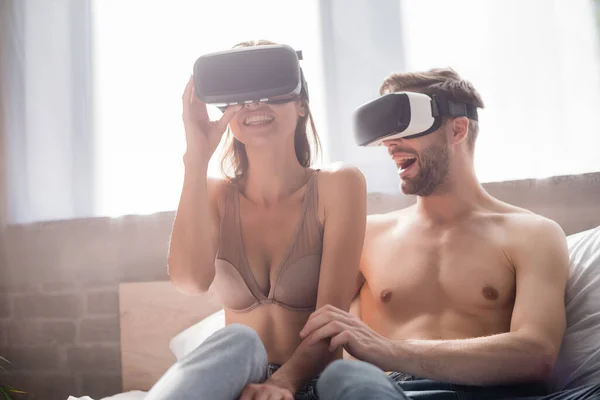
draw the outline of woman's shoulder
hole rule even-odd
[[[350,164],[339,162],[323,165],[319,169],[319,179],[327,181],[329,183],[351,181],[349,182],[365,181],[365,177],[359,168]]]
[[[323,166],[319,170],[319,194],[323,194],[326,197],[333,197],[338,198],[347,195],[355,195],[359,196],[366,195],[366,180],[360,169],[355,166],[344,163],[338,162]]]
[[[229,189],[233,184],[231,180],[232,179],[215,176],[207,176],[207,186],[210,194],[217,197],[223,195],[227,191],[228,187]]]
[[[207,186],[208,196],[213,206],[218,208],[219,214],[223,214],[225,204],[227,197],[227,193],[233,189],[235,184],[230,178],[217,177],[213,176],[209,176],[207,179]]]

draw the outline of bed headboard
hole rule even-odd
[[[120,285],[120,320],[123,385],[124,390],[148,390],[175,360],[168,346],[170,340],[174,335],[220,309],[221,308],[215,296],[211,293],[199,296],[187,296],[177,292],[169,282],[150,282],[148,283],[125,283]],[[557,221],[568,234],[590,229],[600,225],[600,173],[589,174],[534,180],[494,183],[484,185],[489,192],[500,199],[531,210]],[[411,204],[415,201],[410,197],[379,194],[370,194],[368,198],[368,210],[369,214],[391,211]]]
[[[122,373],[123,387],[124,391],[135,390],[148,390],[174,362],[175,358],[169,348],[169,342],[171,338],[181,331],[222,308],[212,292],[197,296],[188,296],[176,291],[170,282],[142,282],[140,283],[121,283],[119,289],[120,327]]]

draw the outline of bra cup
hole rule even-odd
[[[304,200],[304,214],[297,229],[297,234],[290,245],[289,252],[283,265],[276,266],[281,271],[272,271],[277,277],[271,284],[271,293],[263,293],[258,286],[248,263],[241,235],[239,194],[239,189],[236,184],[228,185],[224,208],[228,211],[222,215],[218,252],[215,262],[215,276],[211,288],[225,308],[235,312],[247,312],[264,303],[269,304],[274,303],[291,310],[303,311],[314,310],[317,301],[323,234],[323,228],[319,219],[317,206],[318,200],[316,172],[309,180]]]
[[[314,255],[304,256],[288,266],[279,278],[275,288],[273,296],[276,301],[290,308],[307,309],[314,309],[316,305],[317,300],[321,258],[319,253]]]
[[[244,311],[258,304],[258,301],[250,290],[237,269],[228,261],[221,259],[217,259],[215,263],[215,277],[211,286],[214,291],[221,302],[225,307],[234,311]]]

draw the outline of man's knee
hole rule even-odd
[[[356,368],[353,364],[347,361],[341,360],[336,360],[328,365],[324,370],[319,378],[319,382],[328,383],[338,381],[348,375],[349,372]]]
[[[354,396],[358,395],[364,391],[368,392],[373,389],[373,385],[379,379],[387,379],[381,370],[374,366],[365,362],[359,361],[352,361],[336,360],[329,365],[323,372],[320,377],[317,384],[317,390],[321,398],[328,399],[335,399],[342,398],[350,393]]]
[[[329,365],[322,373],[321,378],[325,380],[334,380],[342,378],[362,378],[368,377],[374,374],[382,374],[381,370],[373,365],[362,361],[354,360],[350,361],[344,360],[336,360]]]

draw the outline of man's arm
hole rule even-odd
[[[365,324],[349,314],[331,307],[315,312],[310,318],[302,332],[303,337],[311,335],[313,342],[330,336],[330,351],[341,345],[356,358],[372,363],[385,370],[397,370],[424,378],[461,384],[482,386],[547,380],[559,350],[565,327],[564,293],[568,276],[568,253],[564,233],[556,223],[543,219],[536,222],[535,226],[520,230],[519,247],[512,260],[516,268],[516,295],[510,332],[479,338],[459,340],[414,340],[392,341],[376,333]]]
[[[349,313],[354,317],[358,319],[362,319],[361,315],[360,300],[360,291],[365,281],[363,274],[359,270],[357,281],[357,288],[355,296],[351,303]],[[356,360],[356,358],[354,357],[344,349],[342,358],[346,360]]]

